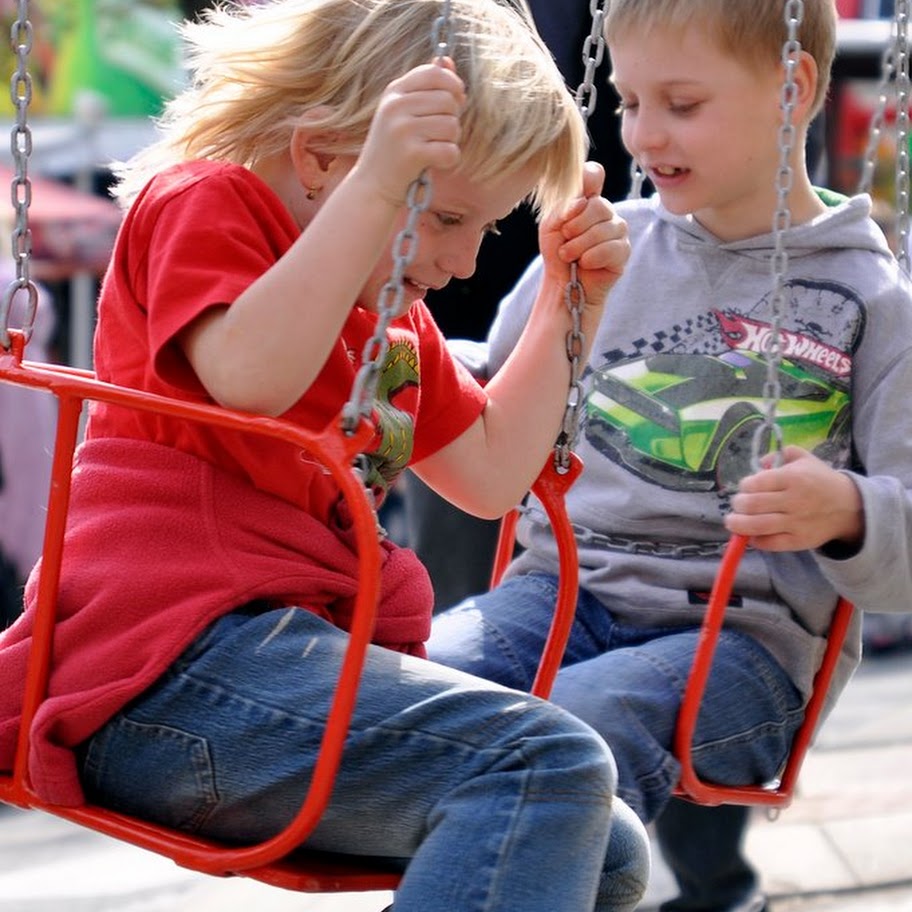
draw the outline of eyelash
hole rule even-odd
[[[668,110],[673,114],[684,116],[696,110],[699,104],[698,102],[690,102],[683,104],[668,104]],[[626,112],[635,110],[639,106],[633,102],[625,102],[621,101],[618,105],[615,111],[615,115],[622,115]]]
[[[446,213],[436,213],[436,217],[441,224],[445,227],[451,227],[460,225],[462,220],[460,216],[451,215]],[[496,221],[495,221],[484,226],[483,231],[485,235],[489,234],[497,236],[502,234]]]

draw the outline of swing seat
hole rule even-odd
[[[382,859],[323,853],[300,848],[318,822],[328,802],[348,731],[366,651],[371,640],[379,591],[380,559],[373,506],[363,485],[351,466],[376,432],[365,418],[350,436],[342,431],[341,418],[317,435],[284,421],[161,396],[101,382],[91,372],[65,366],[23,361],[25,338],[20,331],[10,330],[10,349],[0,349],[0,381],[47,392],[57,397],[58,417],[32,644],[27,667],[22,713],[13,771],[0,773],[0,802],[46,812],[167,857],[182,867],[217,876],[242,876],[289,890],[318,893],[394,890],[402,874]],[[349,639],[309,789],[295,818],[281,833],[259,844],[237,847],[193,836],[97,806],[63,807],[41,800],[30,787],[27,765],[32,722],[47,692],[52,666],[54,628],[73,462],[83,404],[92,400],[281,440],[304,448],[331,473],[350,506],[359,558],[359,582]],[[568,565],[549,636],[532,693],[547,698],[562,657],[575,612],[577,571],[575,543],[567,515],[561,511],[563,493],[581,472],[579,462],[564,476],[546,466],[533,489],[543,499],[555,521]]]
[[[730,804],[784,807],[791,803],[800,770],[816,729],[854,610],[853,604],[843,598],[839,599],[832,618],[823,658],[814,678],[813,688],[802,723],[795,735],[779,779],[764,785],[733,786],[707,782],[697,775],[692,758],[692,745],[695,728],[739,563],[746,549],[747,541],[743,536],[733,535],[727,544],[712,590],[676,724],[673,751],[681,766],[680,778],[673,795],[707,806]],[[491,577],[491,587],[498,585],[512,557],[519,512],[514,509],[504,517],[501,523]],[[569,546],[558,541],[559,551]],[[578,569],[578,559],[575,555],[573,566]],[[572,623],[572,608],[568,613]],[[563,641],[566,646],[568,630]]]
[[[740,804],[782,808],[791,803],[801,768],[815,732],[855,607],[845,598],[839,598],[831,620],[824,654],[815,676],[811,695],[801,724],[793,739],[788,756],[778,779],[763,785],[735,786],[715,784],[701,779],[695,771],[692,756],[693,737],[718,640],[731,594],[738,566],[747,546],[747,538],[733,534],[727,545],[713,586],[677,721],[674,742],[674,752],[681,765],[680,779],[674,794],[702,805]]]

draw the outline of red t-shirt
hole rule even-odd
[[[208,162],[192,162],[174,168],[151,180],[128,214],[102,292],[95,348],[95,370],[102,380],[196,401],[211,401],[174,339],[207,308],[228,304],[281,257],[297,239],[300,230],[273,191],[245,167]],[[381,371],[377,410],[383,442],[372,456],[372,482],[382,493],[409,462],[429,456],[464,431],[479,415],[485,403],[484,393],[466,370],[449,356],[442,336],[425,305],[419,302],[391,324],[388,334],[390,347]],[[317,467],[303,470],[300,452],[287,444],[115,407],[95,406],[88,425],[87,436],[135,437],[173,446],[252,480],[257,487],[291,501],[323,521],[336,496],[332,481]],[[335,419],[348,397],[367,341],[375,330],[377,316],[355,306],[317,380],[283,418],[318,432]],[[301,320],[307,320],[307,301],[300,301]]]

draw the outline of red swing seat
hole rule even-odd
[[[815,732],[855,607],[845,598],[839,598],[831,620],[824,654],[815,676],[811,695],[801,724],[793,739],[789,754],[777,781],[761,785],[733,786],[714,784],[701,779],[694,769],[691,751],[693,737],[715,650],[734,583],[738,566],[747,546],[747,538],[733,534],[727,545],[713,586],[679,713],[674,742],[674,752],[681,765],[680,779],[675,794],[703,805],[740,804],[773,807],[786,807],[791,803],[801,768]]]
[[[813,690],[801,725],[796,733],[781,773],[776,781],[761,785],[734,786],[712,783],[701,779],[695,771],[692,756],[692,743],[697,720],[711,669],[713,659],[740,561],[748,543],[743,536],[733,535],[727,545],[714,582],[676,724],[673,751],[681,766],[680,778],[673,794],[702,805],[733,804],[784,807],[791,803],[801,767],[813,738],[854,610],[853,604],[843,598],[839,599],[832,618],[824,654],[814,679]],[[502,519],[492,570],[491,587],[499,583],[512,556],[519,513],[514,509]]]
[[[318,822],[328,802],[346,738],[365,655],[373,629],[379,585],[380,562],[374,509],[360,480],[350,467],[375,431],[365,418],[351,436],[343,432],[339,420],[317,435],[287,422],[124,388],[97,380],[91,372],[63,366],[23,361],[25,342],[22,332],[10,330],[10,350],[0,349],[0,381],[46,391],[56,396],[59,409],[43,549],[42,570],[13,772],[0,772],[0,802],[47,812],[167,857],[189,869],[218,876],[239,875],[294,891],[319,893],[394,890],[402,875],[377,859],[312,852],[299,848]],[[84,401],[104,402],[277,439],[302,447],[330,471],[350,505],[359,553],[359,586],[348,644],[310,786],[298,814],[285,830],[260,844],[239,847],[195,837],[97,806],[61,807],[41,800],[30,788],[27,765],[32,721],[47,692],[52,666],[54,628],[72,469]],[[547,698],[562,656],[575,611],[577,571],[575,541],[566,514],[561,514],[562,495],[582,469],[577,461],[564,476],[547,466],[533,488],[548,506],[568,567],[562,570],[562,589],[533,693]]]

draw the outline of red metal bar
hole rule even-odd
[[[778,781],[764,785],[730,786],[711,783],[702,780],[695,771],[692,758],[692,743],[697,721],[717,644],[739,565],[747,546],[747,538],[735,535],[729,541],[712,590],[678,717],[674,741],[674,752],[681,765],[680,779],[675,794],[703,805],[740,804],[785,807],[791,802],[799,773],[816,728],[854,609],[850,601],[840,598],[835,609],[823,658],[814,680],[813,688],[802,723],[793,740],[787,760]]]
[[[515,535],[519,517],[519,512],[516,508],[504,515],[501,521],[489,586],[493,589],[501,582],[504,574],[512,558],[515,544]]]
[[[559,563],[559,584],[555,609],[531,693],[546,699],[550,696],[555,677],[560,668],[575,615],[579,585],[579,560],[575,534],[566,509],[566,493],[582,472],[583,466],[581,458],[571,451],[569,468],[563,475],[557,471],[553,460],[549,460],[532,487],[532,491],[542,503],[550,520],[558,549]]]
[[[559,585],[554,613],[536,675],[530,692],[545,699],[549,697],[557,673],[561,664],[575,615],[579,581],[578,552],[574,532],[566,510],[565,494],[583,471],[582,459],[575,453],[571,453],[569,467],[565,473],[558,473],[553,459],[548,460],[531,489],[543,505],[550,521],[558,549],[559,565]],[[490,587],[494,588],[500,583],[513,555],[519,511],[515,509],[505,515],[501,521],[491,577]]]

